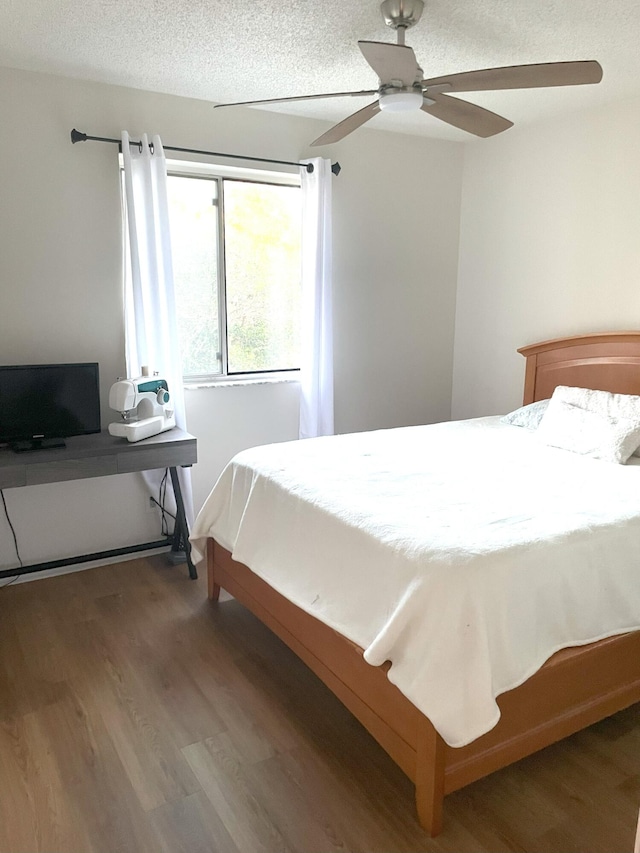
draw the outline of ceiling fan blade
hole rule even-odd
[[[457,98],[441,94],[434,94],[427,97],[421,108],[425,112],[453,126],[483,138],[489,137],[506,130],[512,126],[512,122],[482,107]]]
[[[340,97],[351,97],[368,96],[376,94],[378,90],[364,90],[360,91],[333,93],[268,99],[239,102],[231,103],[215,104],[213,109],[217,108],[235,106],[250,106],[262,104],[279,103],[287,102]]]
[[[406,86],[410,86],[414,83],[419,72],[418,64],[412,48],[408,46],[382,42],[370,41],[359,41],[358,44],[365,59],[376,73],[383,84],[387,84],[394,80],[399,80]]]
[[[602,79],[603,71],[598,61],[572,61],[511,66],[458,73],[421,81],[424,88],[435,85],[449,84],[447,92],[465,92],[576,85],[598,83]]]
[[[328,144],[339,141],[375,116],[381,110],[378,101],[375,101],[353,114],[334,126],[328,131],[312,142],[310,146],[316,146]]]

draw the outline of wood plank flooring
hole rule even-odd
[[[575,853],[631,853],[640,799],[640,706],[629,710],[446,798],[444,831],[437,839],[429,839],[416,822],[412,784],[341,705],[286,647],[236,602],[208,603],[204,580],[190,581],[183,569],[167,566],[162,555],[0,589],[0,853],[118,853],[122,851],[173,853],[397,853],[401,851]]]

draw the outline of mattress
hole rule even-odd
[[[389,678],[430,720],[447,743],[454,747],[466,745],[492,728],[500,717],[496,697],[526,680],[556,651],[640,628],[640,469],[637,464],[617,465],[546,446],[529,430],[503,424],[498,417],[473,420],[344,435],[271,445],[241,452],[225,469],[198,516],[191,535],[194,559],[203,559],[206,539],[211,536],[286,598],[365,649],[365,660],[375,666],[390,660]]]

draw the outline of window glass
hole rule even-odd
[[[301,205],[300,187],[233,178],[169,175],[169,205],[177,315],[185,378],[298,369],[299,349]]]
[[[224,180],[225,252],[228,352],[229,372],[266,371],[297,368],[299,364],[300,254],[300,189],[295,187]]]
[[[218,265],[218,184],[215,180],[177,176],[169,176],[168,189],[174,280],[178,329],[182,352],[183,372],[185,376],[221,374]]]

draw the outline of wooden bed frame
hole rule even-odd
[[[372,667],[364,661],[361,649],[281,596],[244,565],[233,560],[231,554],[210,538],[207,549],[209,599],[216,600],[222,586],[278,635],[316,674],[348,708],[414,782],[419,823],[433,836],[442,829],[443,796],[639,701],[640,701],[640,631],[557,652],[528,681],[498,698],[502,718],[493,730],[463,748],[451,748],[443,741],[427,718],[385,677],[388,666]],[[550,397],[556,385],[563,384],[640,395],[640,332],[615,332],[547,341],[518,350],[526,359],[524,404]]]

